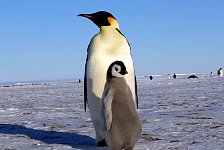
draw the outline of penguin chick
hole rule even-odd
[[[101,126],[105,133],[105,137],[107,145],[113,150],[132,149],[140,137],[142,129],[141,121],[134,103],[132,94],[130,88],[126,82],[124,76],[128,73],[124,64],[122,61],[114,61],[109,67],[107,73],[107,81],[104,90],[104,92],[101,103]]]

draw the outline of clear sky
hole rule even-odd
[[[127,1],[115,0],[111,1],[97,0],[93,1],[85,0],[0,0],[0,82],[38,80],[83,78],[84,72],[84,67],[86,55],[86,50],[90,40],[100,30],[90,20],[76,16],[80,13],[92,13],[101,10],[105,10],[111,12],[117,19],[120,25],[120,29],[127,38],[132,47],[132,52],[137,76],[159,74],[165,75],[169,73],[209,73],[212,71],[217,71],[219,67],[224,67],[224,0],[155,0]]]

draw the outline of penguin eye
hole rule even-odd
[[[118,68],[115,68],[116,71],[118,71]]]

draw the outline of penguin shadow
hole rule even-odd
[[[13,124],[0,124],[0,134],[18,135],[18,137],[21,137],[23,134],[25,138],[28,138],[41,141],[42,142],[48,144],[62,144],[71,146],[73,148],[81,149],[86,150],[90,149],[94,149],[98,148],[95,145],[95,140],[91,137],[88,136],[75,133],[70,133],[53,131],[49,131],[34,129],[25,127],[25,126]]]

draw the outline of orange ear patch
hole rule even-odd
[[[108,19],[108,21],[111,25],[115,23],[116,21],[114,18],[110,17],[106,18]]]

